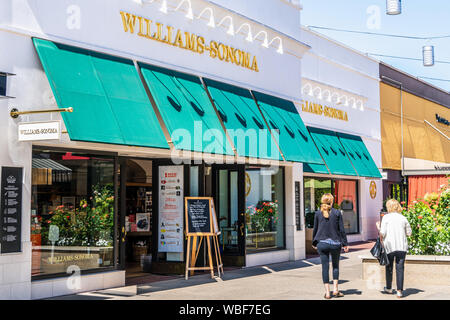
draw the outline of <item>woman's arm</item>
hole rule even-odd
[[[381,223],[381,227],[379,233],[380,231],[380,238],[382,239],[386,237],[387,229],[387,221],[386,216],[384,217],[383,218]]]
[[[316,235],[318,230],[318,226],[319,222],[317,212],[315,212],[314,219],[314,224],[313,235],[313,239],[314,239]]]
[[[312,240],[312,244],[313,242],[312,247],[315,249],[317,249],[315,245],[314,244],[314,239],[318,231],[319,220],[317,212],[315,212],[314,221],[314,226]]]
[[[408,237],[412,235],[412,230],[409,222],[407,221],[409,220],[406,220],[406,224],[405,229],[406,234]]]
[[[343,247],[347,247],[348,245],[348,243],[344,226],[343,222],[343,218],[341,212],[339,211],[337,211],[338,217],[338,224],[339,232],[341,240]]]

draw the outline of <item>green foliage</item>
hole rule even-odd
[[[450,190],[449,185],[443,186],[440,193],[436,193],[426,194],[423,200],[413,202],[407,209],[403,211],[403,215],[408,219],[412,229],[412,235],[409,239],[409,254],[424,255],[450,255]]]
[[[251,206],[247,208],[246,213],[249,220],[251,224],[251,228],[250,232],[265,232],[272,231],[275,229],[278,222],[279,215],[278,214],[278,202],[264,201],[265,202],[260,201],[257,206]]]
[[[111,246],[113,242],[114,206],[113,185],[99,186],[98,184],[94,189],[93,196],[88,200],[81,200],[79,206],[73,207],[58,206],[51,214],[51,218],[43,222],[42,226],[43,244],[49,244],[48,235],[50,225],[54,225],[58,227],[59,231],[59,238],[55,245],[64,246]]]

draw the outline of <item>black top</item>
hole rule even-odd
[[[315,212],[314,224],[313,237],[313,246],[316,246],[319,241],[322,240],[331,239],[335,241],[339,241],[344,247],[348,245],[347,239],[343,223],[342,215],[340,211],[332,207],[329,218],[324,218],[322,213],[320,210]]]

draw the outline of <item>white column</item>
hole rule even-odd
[[[297,163],[292,166],[285,167],[285,192],[286,232],[286,249],[289,250],[289,257],[290,261],[302,259],[306,258],[305,247],[305,238],[304,219],[303,214],[304,210],[303,191],[303,166],[301,163]],[[295,214],[295,182],[300,182],[300,209],[302,230],[298,231],[297,232]]]

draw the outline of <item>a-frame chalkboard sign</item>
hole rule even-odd
[[[219,277],[221,276],[220,270],[223,274],[223,265],[220,254],[219,243],[218,237],[220,234],[216,216],[213,197],[185,197],[185,214],[187,243],[186,264],[186,272],[185,276],[187,281],[189,271],[191,271],[191,276],[195,270],[210,270],[212,278],[214,277],[214,269],[212,260],[211,239],[212,239],[215,254]],[[195,267],[198,255],[203,239],[206,239],[207,246],[209,266],[205,267]]]

